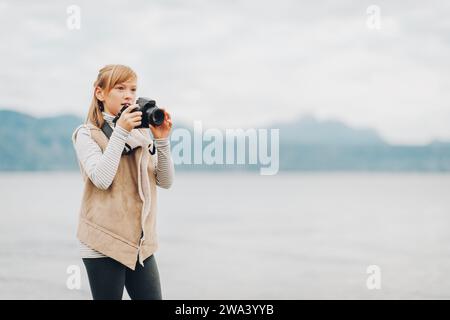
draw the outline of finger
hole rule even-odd
[[[133,119],[138,119],[136,118],[141,119],[142,119],[142,112],[138,112],[130,114],[130,118]]]
[[[164,112],[166,120],[167,119],[171,119],[171,117],[169,113],[164,109],[162,109]]]
[[[137,107],[139,106],[136,104],[132,104],[126,108],[122,113],[123,114],[129,113]]]
[[[142,118],[142,114],[137,112],[136,113],[132,112],[134,113],[126,114],[125,117],[127,119],[132,119],[130,120],[140,119]]]

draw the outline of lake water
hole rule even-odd
[[[159,189],[158,227],[160,247],[155,255],[160,273],[164,299],[436,299],[450,299],[450,279],[446,274],[450,269],[450,175],[430,174],[308,173],[285,173],[274,176],[261,176],[256,173],[177,173],[175,183],[170,190]],[[0,217],[0,299],[91,299],[88,281],[78,250],[76,228],[83,183],[78,172],[60,173],[0,173],[1,212]],[[81,271],[81,289],[70,290],[66,284],[68,277],[67,268],[72,265],[79,266]],[[370,290],[366,284],[369,275],[366,268],[376,264],[380,269],[381,288]],[[124,299],[129,298],[124,289]]]

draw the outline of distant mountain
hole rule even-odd
[[[432,141],[428,144],[431,146],[440,147],[450,146],[450,141],[444,141],[436,139]]]
[[[360,129],[352,128],[339,121],[332,120],[320,121],[311,115],[307,115],[288,123],[277,123],[271,126],[273,128],[281,128],[280,133],[281,138],[284,143],[294,143],[310,145],[351,145],[355,146],[360,145],[385,145],[386,143],[378,134],[374,129]]]
[[[306,116],[288,123],[275,123],[272,128],[280,128],[280,170],[331,171],[339,170],[352,171],[358,170],[371,171],[450,171],[450,142],[436,141],[424,146],[393,146],[384,141],[375,130],[369,129],[353,128],[339,121],[320,121],[311,116]],[[0,171],[71,170],[78,170],[75,153],[72,145],[71,136],[75,128],[85,121],[79,117],[71,115],[62,115],[53,117],[37,118],[26,114],[8,110],[0,110]],[[212,166],[202,165],[178,165],[176,170],[224,170],[241,169],[256,170],[260,165],[216,165]],[[173,129],[186,128],[192,132],[192,127],[177,122]]]
[[[71,134],[76,127],[82,123],[82,119],[72,115],[64,115],[46,118],[37,118],[18,112],[6,110],[0,110],[0,170],[14,171],[17,170],[73,170],[76,166],[75,155],[71,140]]]

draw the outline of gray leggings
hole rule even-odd
[[[158,268],[153,254],[144,261],[144,268],[137,262],[136,267],[134,271],[117,261],[109,257],[103,258],[82,258],[86,268],[89,280],[92,296],[94,300],[122,300],[124,286],[132,300],[162,300],[161,289]]]

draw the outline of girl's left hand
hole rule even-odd
[[[162,109],[164,111],[165,115],[164,122],[159,126],[154,127],[150,123],[149,127],[151,131],[154,138],[157,139],[166,138],[169,136],[171,129],[172,125],[172,121],[169,113]]]

